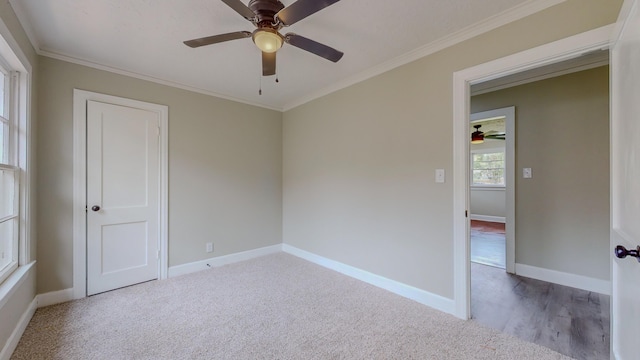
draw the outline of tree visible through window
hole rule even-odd
[[[472,154],[472,186],[505,186],[505,151],[494,151],[492,152],[478,152]]]

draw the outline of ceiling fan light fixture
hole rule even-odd
[[[474,128],[477,130],[471,134],[471,144],[480,144],[484,142],[484,133],[478,129],[482,126],[480,125],[474,125]]]
[[[282,47],[283,43],[283,39],[281,35],[275,30],[266,28],[261,28],[254,31],[253,36],[253,40],[256,45],[262,52],[269,53],[274,53]]]

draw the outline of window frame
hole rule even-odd
[[[501,190],[506,188],[507,163],[506,154],[506,147],[494,147],[492,148],[487,148],[470,150],[470,160],[469,162],[470,170],[469,174],[470,188],[475,189],[492,189]],[[474,154],[489,154],[492,153],[503,153],[503,177],[504,179],[502,184],[484,184],[474,183]]]
[[[9,112],[2,115],[10,119],[8,136],[9,144],[6,165],[1,165],[3,169],[14,172],[15,200],[17,208],[13,217],[15,224],[14,233],[12,264],[9,271],[4,271],[0,277],[0,304],[7,300],[5,295],[10,292],[24,277],[35,262],[32,257],[31,230],[31,200],[30,183],[31,174],[30,170],[31,138],[30,120],[32,67],[27,57],[6,26],[0,18],[0,64],[8,75],[9,91],[5,91]]]
[[[0,57],[0,72],[4,73],[3,96],[3,112],[0,116],[0,126],[4,127],[2,134],[3,137],[1,146],[3,147],[2,156],[0,159],[0,171],[5,172],[13,173],[12,207],[12,211],[0,219],[0,227],[4,224],[11,224],[12,230],[12,238],[9,248],[9,254],[10,258],[9,263],[0,269],[0,284],[6,280],[20,265],[21,231],[25,225],[20,216],[21,210],[21,196],[22,182],[21,169],[19,166],[19,144],[18,137],[20,126],[18,119],[19,111],[19,95],[20,73],[12,70],[11,71],[4,58]],[[3,257],[8,254],[3,252]]]

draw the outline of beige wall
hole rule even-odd
[[[281,243],[282,205],[282,117],[281,113],[106,72],[41,56],[41,82],[38,105],[42,120],[38,139],[40,164],[38,177],[40,245],[38,251],[38,292],[43,293],[72,287],[72,122],[72,100],[74,88],[166,105],[169,107],[169,265],[173,266],[219,256]],[[215,253],[205,253],[205,244],[208,240],[214,242]]]
[[[472,97],[471,105],[473,112],[516,105],[516,262],[528,265],[606,280],[610,279],[609,264],[609,85],[609,70],[607,66]],[[522,167],[532,168],[533,175],[532,179],[522,179]]]
[[[569,0],[563,3],[411,63],[290,110],[284,114],[284,221],[283,234],[285,243],[448,298],[453,298],[453,236],[452,205],[453,191],[451,181],[441,184],[434,183],[434,169],[444,168],[450,176],[452,167],[452,76],[452,72],[615,22],[622,1],[602,0]]]
[[[16,288],[12,294],[0,308],[0,353],[5,346],[8,340],[17,326],[21,318],[26,313],[27,309],[36,296],[35,286],[36,282],[36,272],[33,266],[30,271],[25,276],[25,278],[21,285]]]
[[[470,213],[473,215],[479,215],[501,217],[506,217],[506,193],[504,189],[487,189],[471,188],[469,196],[470,196]]]
[[[24,280],[16,287],[8,298],[0,300],[0,323],[0,352],[5,347],[6,343],[21,317],[34,299],[36,294],[36,268],[32,267],[25,275]],[[12,36],[32,66],[32,89],[37,88],[38,74],[38,57],[8,1],[0,1],[0,18],[9,30]],[[31,249],[30,260],[36,260],[36,228],[35,223],[36,193],[32,190],[29,207],[31,215],[29,226],[31,233]],[[36,160],[35,153],[36,144],[33,140],[29,145],[29,151],[30,171],[29,176],[33,189],[35,189]],[[32,137],[37,133],[36,91],[34,90],[31,96],[30,122]]]

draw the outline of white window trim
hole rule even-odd
[[[19,170],[18,174],[20,186],[18,193],[19,199],[19,218],[18,267],[4,281],[0,282],[0,304],[4,302],[16,286],[20,284],[29,271],[34,262],[31,256],[31,217],[30,146],[31,131],[30,122],[32,65],[14,38],[5,23],[0,18],[0,55],[4,60],[4,64],[10,72],[12,87],[17,85],[18,90],[11,102],[15,123],[12,131],[16,132],[12,141],[17,141],[17,150],[9,154]]]

